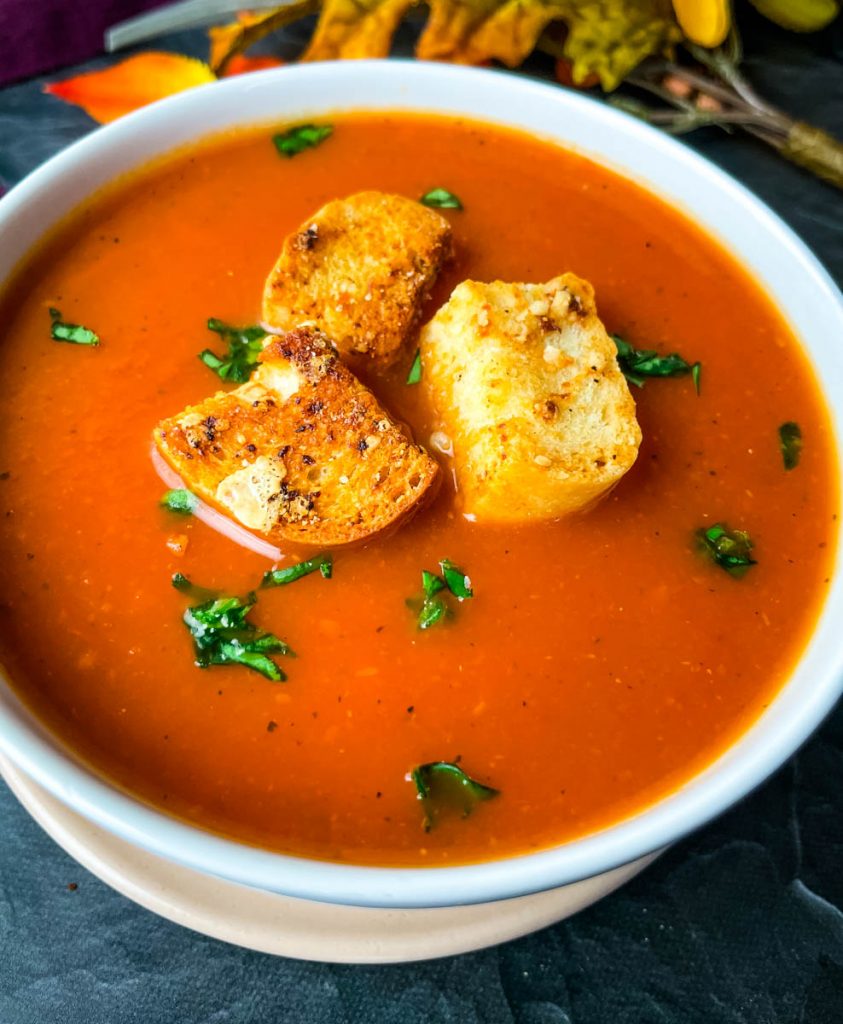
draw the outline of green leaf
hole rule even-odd
[[[447,559],[440,561],[440,565],[444,578],[446,584],[451,593],[461,601],[474,596],[469,577],[464,573],[465,572]]]
[[[419,200],[423,205],[434,208],[464,210],[462,202],[456,195],[444,188],[434,188],[423,195]]]
[[[422,764],[411,770],[410,777],[416,788],[417,796],[424,806],[424,830],[429,831],[442,813],[458,812],[463,818],[468,817],[480,802],[486,801],[499,795],[499,791],[478,782],[472,778],[455,763],[438,761]]]
[[[432,597],[436,594],[445,589],[446,585],[443,579],[427,570],[422,570],[422,578],[423,588],[425,597]]]
[[[49,313],[51,320],[51,336],[53,340],[87,346],[95,347],[100,344],[100,340],[96,333],[84,326],[63,321],[61,312],[54,307],[49,307]]]
[[[291,158],[307,149],[316,147],[326,140],[333,132],[333,125],[302,124],[291,128],[273,137],[274,144],[279,154],[287,158]]]
[[[229,348],[226,356],[221,357],[208,348],[199,354],[200,360],[217,374],[222,380],[237,383],[247,382],[258,363],[258,358],[263,347],[263,342],[267,335],[263,328],[257,325],[242,327],[231,326],[215,318],[208,318],[207,329],[219,335]]]
[[[448,609],[442,597],[438,596],[429,596],[424,599],[419,613],[418,622],[419,629],[424,630],[428,629],[445,618],[448,613]]]
[[[800,425],[792,420],[782,424],[778,429],[779,434],[780,448],[785,470],[791,470],[797,467],[800,461],[802,446],[802,435]]]
[[[698,393],[701,368],[701,363],[697,362],[693,366],[676,353],[663,356],[652,350],[637,350],[622,338],[615,334],[611,335],[617,349],[617,358],[620,369],[629,382],[639,387],[643,387],[647,377],[671,377],[691,373]]]
[[[295,655],[286,643],[274,635],[260,630],[246,618],[256,602],[256,596],[252,593],[243,598],[217,596],[211,591],[196,587],[184,575],[176,574],[171,581],[178,589],[193,596],[202,595],[201,603],[190,607],[185,611],[183,619],[194,642],[195,664],[202,669],[214,665],[239,664],[258,672],[271,681],[279,682],[286,680],[286,675],[269,654]]]
[[[171,489],[166,492],[160,500],[160,504],[168,510],[181,515],[189,515],[193,513],[198,503],[197,497],[190,491],[186,489]]]
[[[715,563],[736,578],[742,577],[750,567],[758,563],[751,557],[750,552],[754,546],[747,531],[731,530],[724,524],[717,523],[712,526],[698,530],[697,535],[703,549]]]
[[[198,586],[192,583],[188,577],[178,571],[171,578],[171,582],[173,587],[181,592],[186,594],[198,602],[206,602],[214,599],[219,596],[219,592],[215,590]]]
[[[324,553],[291,566],[266,572],[263,577],[261,586],[265,588],[285,585],[317,571],[326,579],[330,579],[332,575],[333,563],[331,553]]]
[[[422,366],[420,349],[417,348],[414,359],[406,380],[406,385],[414,385],[420,382],[422,374]]]

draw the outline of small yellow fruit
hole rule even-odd
[[[678,22],[685,36],[693,42],[706,48],[712,48],[721,44],[728,34],[731,23],[731,9],[729,0],[672,0],[674,11]]]

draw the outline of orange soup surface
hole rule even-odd
[[[824,597],[836,533],[836,481],[830,429],[814,378],[798,344],[770,301],[727,253],[682,215],[628,180],[549,143],[470,122],[399,115],[337,117],[332,138],[290,160],[278,156],[268,128],[216,139],[139,172],[88,203],[35,255],[10,289],[0,317],[0,652],[18,693],[90,764],[151,804],[205,828],[271,849],[353,863],[410,865],[470,862],[537,850],[607,827],[670,793],[714,760],[763,712],[801,652]],[[229,595],[253,591],[271,563],[197,521],[160,508],[164,486],[149,459],[154,424],[225,386],[196,356],[222,344],[204,327],[209,316],[242,326],[258,322],[263,282],[287,235],[327,200],[370,188],[417,198],[436,186],[459,195],[465,210],[447,210],[457,249],[424,309],[427,320],[462,279],[542,282],[568,269],[592,282],[606,327],[636,346],[701,362],[700,394],[689,374],[633,388],[644,438],[637,463],[610,496],[590,512],[559,522],[498,529],[465,520],[448,470],[436,501],[398,531],[334,553],[334,573],[260,591],[249,620],[287,640],[298,657],[280,659],[289,681],[276,684],[242,666],[198,667],[182,616],[190,600],[170,584],[174,572]],[[428,832],[409,772],[434,760],[452,762],[500,793],[465,816],[443,813]],[[453,604],[454,616],[422,632],[405,600],[421,595],[421,569],[434,570],[449,558],[469,573],[475,597]],[[435,422],[421,386],[406,385],[414,344],[392,373],[367,379],[384,404],[426,445]],[[701,553],[695,531],[719,522],[750,532],[756,564],[738,580]],[[49,307],[100,335],[97,348],[52,341]],[[777,431],[798,422],[805,443],[798,467],[785,471]],[[283,565],[314,552],[288,550]]]

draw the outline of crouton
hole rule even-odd
[[[263,319],[270,326],[288,331],[303,323],[313,323],[329,335],[342,355],[366,355],[384,366],[394,360],[420,318],[422,305],[443,263],[451,252],[451,229],[441,214],[405,197],[374,192],[365,192],[328,203],[285,240],[281,254],[266,282],[263,301]]]
[[[413,510],[430,489],[438,473],[437,463],[407,437],[369,391],[343,366],[328,339],[315,328],[304,327],[273,339],[260,355],[260,364],[250,380],[231,392],[222,392],[158,424],[153,439],[160,453],[195,494],[271,540],[330,546],[361,540],[393,524]]]
[[[439,426],[453,441],[455,468],[464,511],[490,523],[557,518],[587,507],[617,483],[635,461],[641,437],[633,400],[616,360],[616,348],[597,315],[591,284],[567,273],[544,284],[527,284],[462,282],[421,334],[422,378],[441,421]]]

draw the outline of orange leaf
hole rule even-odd
[[[223,77],[227,77],[283,66],[285,62],[275,57],[268,55],[251,56],[239,54],[231,58],[226,66]]]
[[[216,80],[216,76],[207,65],[200,61],[173,53],[149,52],[133,56],[116,65],[44,86],[44,91],[65,101],[82,107],[90,116],[100,123],[108,123],[132,111],[164,97]]]

